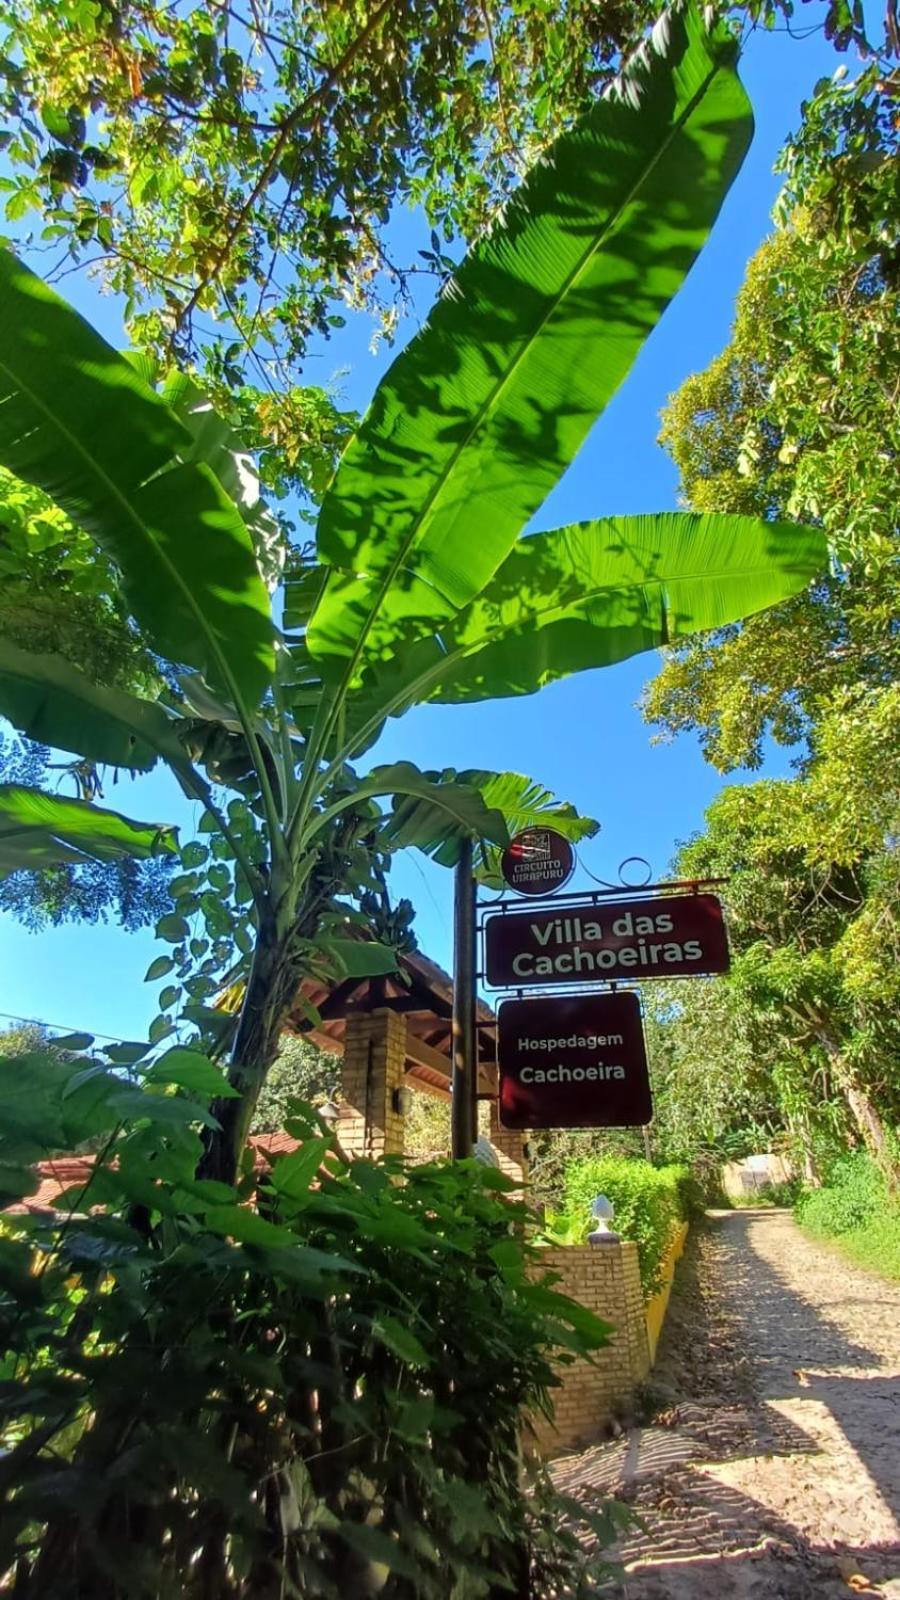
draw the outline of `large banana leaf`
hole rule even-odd
[[[143,858],[158,854],[173,853],[177,847],[175,830],[169,827],[131,821],[120,814],[77,800],[14,784],[2,784],[0,788],[0,876],[22,868],[38,868],[63,862],[105,861],[124,856]]]
[[[457,774],[458,780],[477,789],[486,805],[501,812],[511,838],[524,829],[542,824],[553,827],[560,834],[574,843],[595,836],[600,826],[593,818],[581,816],[570,803],[560,801],[547,789],[525,775],[513,772],[498,773],[482,770],[466,770]],[[499,870],[500,852],[498,847],[482,840],[476,846],[474,861],[475,874],[479,881],[490,886],[502,886],[503,881]]]
[[[456,703],[533,693],[547,683],[577,671],[614,664],[634,654],[730,623],[799,593],[827,564],[827,544],[821,531],[810,527],[744,516],[671,512],[582,523],[522,539],[478,598],[440,632],[367,673],[362,693],[373,720],[425,701]]]
[[[312,838],[335,816],[369,798],[393,797],[393,808],[379,830],[379,844],[391,850],[415,846],[427,854],[436,855],[445,864],[452,864],[457,858],[460,841],[466,837],[503,845],[508,841],[508,831],[502,812],[488,806],[477,788],[462,782],[454,771],[423,772],[407,761],[375,768],[368,776],[355,783],[351,794],[331,806],[313,821],[308,837]]]
[[[255,704],[272,675],[273,647],[268,598],[256,566],[251,537],[238,511],[207,464],[189,461],[191,437],[130,363],[118,355],[77,313],[6,250],[0,249],[0,461],[15,475],[42,488],[80,525],[90,532],[119,566],[130,608],[161,655],[200,668],[215,686]]]
[[[161,706],[113,688],[98,686],[62,656],[30,653],[0,638],[0,712],[31,739],[84,756],[90,760],[145,771],[151,769],[161,753],[175,766],[186,758],[175,734],[175,726]]]
[[[397,649],[406,620],[427,618],[436,626],[478,595],[569,463],[619,385],[698,254],[748,147],[752,125],[750,105],[733,68],[736,47],[723,29],[710,33],[694,6],[667,15],[614,94],[609,94],[553,145],[509,203],[503,222],[468,255],[420,334],[394,362],[344,457],[321,510],[318,535],[319,558],[336,568],[311,624],[310,646],[319,657],[380,657]]]
[[[250,533],[260,573],[270,593],[276,588],[282,574],[286,548],[281,528],[261,497],[260,482],[254,459],[228,422],[216,411],[203,391],[185,373],[175,370],[167,374],[161,388],[162,397],[192,437],[190,449],[182,452],[182,459],[208,464],[227,494],[236,505]]]

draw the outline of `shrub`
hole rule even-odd
[[[795,1207],[797,1220],[813,1232],[829,1238],[838,1236],[865,1225],[888,1206],[887,1187],[883,1176],[868,1155],[861,1150],[835,1160],[823,1187],[804,1191]]]
[[[40,1152],[103,1139],[91,1177],[59,1200],[57,1212],[5,1214],[0,1251],[0,1589],[58,1600],[265,1599],[280,1594],[329,1600],[379,1592],[384,1600],[472,1600],[503,1592],[584,1594],[585,1561],[570,1503],[560,1500],[539,1464],[524,1479],[520,1445],[523,1414],[548,1407],[554,1363],[605,1343],[604,1325],[538,1275],[539,1253],[520,1239],[528,1213],[498,1171],[461,1161],[406,1170],[401,1162],[341,1161],[313,1114],[296,1106],[286,1126],[301,1142],[262,1175],[248,1163],[236,1187],[194,1178],[209,1097],[227,1087],[211,1061],[178,1047],[157,1059],[142,1083],[82,1057],[64,1063],[35,1053],[0,1065],[0,1204],[34,1192],[27,1164]],[[614,1530],[611,1515],[582,1517],[606,1543]]]
[[[802,1192],[795,1208],[796,1219],[814,1236],[835,1241],[843,1253],[859,1265],[891,1278],[900,1279],[900,1201],[889,1193],[885,1178],[865,1152],[858,1151],[835,1160],[823,1188]]]
[[[642,1285],[647,1298],[655,1294],[661,1285],[660,1266],[679,1225],[703,1207],[703,1191],[686,1166],[672,1165],[657,1167],[642,1159],[603,1157],[573,1162],[566,1171],[564,1224],[572,1240],[585,1239],[592,1226],[590,1206],[597,1194],[604,1193],[615,1206],[615,1231],[637,1244]]]

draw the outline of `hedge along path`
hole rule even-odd
[[[802,1234],[788,1212],[759,1209],[709,1214],[710,1227],[693,1232],[679,1274],[653,1380],[659,1412],[650,1426],[556,1464],[562,1488],[589,1500],[613,1492],[633,1504],[648,1528],[625,1541],[620,1553],[627,1573],[619,1593],[629,1600],[695,1600],[704,1592],[718,1600],[834,1600],[865,1592],[900,1597],[900,1286],[848,1265],[836,1254]]]

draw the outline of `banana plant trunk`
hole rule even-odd
[[[275,915],[262,918],[231,1056],[229,1080],[239,1097],[216,1100],[211,1109],[220,1126],[218,1130],[207,1130],[204,1135],[205,1149],[196,1175],[230,1184],[234,1182],[261,1089],[277,1055],[284,1022],[294,1000],[299,976],[295,959],[290,955],[291,933],[280,933]]]

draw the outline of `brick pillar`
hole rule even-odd
[[[402,1154],[404,1142],[403,1118],[393,1105],[393,1096],[403,1083],[406,1058],[406,1020],[402,1014],[387,1008],[381,1008],[369,1013],[357,1013],[347,1017],[341,1083],[343,1101],[338,1129],[339,1141],[349,1156],[376,1159],[385,1154]]]
[[[506,1129],[500,1124],[497,1100],[490,1100],[489,1138],[498,1156],[500,1168],[506,1175],[524,1186],[528,1179],[528,1164],[525,1148],[527,1135],[521,1131]]]

